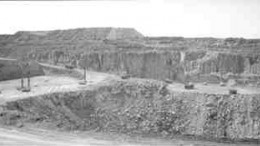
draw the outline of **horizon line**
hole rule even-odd
[[[145,35],[140,31],[137,29],[133,27],[117,27],[109,26],[105,27],[104,26],[100,27],[74,27],[63,29],[53,29],[35,30],[19,30],[13,33],[0,33],[0,36],[8,35],[10,36],[14,35],[19,32],[43,32],[60,31],[72,30],[81,29],[85,29],[102,28],[106,28],[127,29],[133,29],[144,36],[144,37],[157,38],[161,37],[170,38],[178,38],[176,37],[191,39],[204,39],[208,38],[215,39],[225,39],[229,38],[240,39],[257,40],[260,39],[260,38],[246,37],[240,37],[242,36],[237,37],[231,36],[227,37],[223,37],[205,36],[190,36],[172,35]]]

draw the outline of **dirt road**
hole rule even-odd
[[[176,139],[171,140],[148,138],[132,137],[124,135],[110,134],[99,133],[89,132],[64,132],[52,131],[36,129],[14,129],[0,128],[0,145],[3,146],[256,146],[258,145],[242,144],[229,144],[209,142],[196,141],[180,140],[174,140]]]
[[[1,81],[0,86],[0,92],[1,90],[0,99],[0,104],[2,104],[8,101],[24,98],[39,95],[47,94],[57,92],[64,92],[81,90],[90,86],[97,84],[110,78],[110,76],[102,73],[97,73],[89,72],[87,76],[87,84],[85,85],[80,85],[81,80],[74,78],[66,76],[44,76],[32,77],[31,80],[31,91],[29,92],[22,92],[16,89],[20,87],[20,79],[4,81]],[[27,86],[27,80],[25,80],[25,86]]]

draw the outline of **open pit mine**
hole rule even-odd
[[[260,145],[260,39],[228,38],[223,39],[217,38],[152,37],[144,36],[133,28],[79,28],[79,29],[44,31],[23,31],[10,35],[0,35],[0,145],[136,145],[185,145],[208,146],[252,145]]]

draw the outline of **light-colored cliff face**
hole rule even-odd
[[[225,76],[228,78],[230,78],[228,77],[240,79],[238,78],[243,78],[249,81],[250,82],[255,82],[259,81],[260,72],[259,67],[260,63],[258,59],[257,59],[260,54],[250,55],[245,55],[234,53],[227,53],[211,52],[204,51],[200,52],[187,52],[186,54],[185,71],[188,72],[194,72],[194,74],[193,79],[197,81],[203,81],[210,80],[209,78],[213,79],[212,73],[213,74],[219,74],[219,76]],[[207,76],[212,76],[210,77],[205,77]]]
[[[83,61],[84,67],[90,70],[100,71],[102,72],[119,73],[126,72],[134,76],[144,78],[150,78],[162,80],[166,79],[170,79],[183,82],[187,79],[197,82],[220,82],[220,76],[228,76],[232,75],[236,78],[241,78],[241,76],[248,78],[250,77],[252,81],[257,82],[260,73],[259,62],[255,57],[232,53],[223,53],[208,51],[166,51],[164,50],[160,51],[146,51],[114,51],[110,52],[104,51],[100,51],[78,54],[71,54],[61,51],[45,52],[45,54],[37,54],[31,55],[37,60],[44,62],[59,64],[67,64],[69,63],[78,67],[83,67],[78,65]]]
[[[152,51],[132,52],[134,51],[128,52],[114,52],[116,51],[110,52],[94,52],[76,55],[65,54],[67,52],[60,51],[58,52],[52,52],[54,53],[49,52],[45,54],[47,55],[35,54],[30,56],[43,62],[59,64],[63,64],[70,63],[79,67],[83,67],[82,65],[80,66],[79,64],[84,64],[84,67],[90,70],[101,71],[101,72],[120,73],[118,74],[125,72],[132,75],[132,76],[144,78],[165,79],[169,78],[170,79],[178,80],[179,81],[183,80],[184,71],[182,66],[180,64],[180,52],[176,51]]]
[[[260,95],[255,94],[245,95],[238,94],[234,95],[213,94],[190,92],[181,92],[169,90],[164,83],[155,81],[137,80],[117,81],[112,81],[106,84],[93,87],[84,91],[56,93],[12,101],[0,106],[0,124],[23,126],[41,125],[45,127],[72,130],[83,130],[94,129],[115,131],[133,134],[137,133],[158,135],[159,136],[174,136],[179,135],[183,136],[187,135],[218,140],[223,138],[231,140],[240,140],[247,139],[252,140],[260,138],[260,114]]]
[[[118,52],[110,53],[112,52],[104,53],[91,53],[84,56],[86,64],[89,69],[93,69],[98,71],[109,72],[126,72],[132,75],[137,77],[148,78],[163,79],[168,78],[177,79],[178,72],[182,70],[178,69],[180,61],[180,53],[173,51],[171,52],[150,51],[146,52],[121,52],[123,53]]]
[[[170,79],[183,82],[187,77],[192,81],[205,82],[203,81],[216,82],[220,81],[220,76],[234,75],[236,78],[247,77],[251,76],[256,83],[257,81],[255,77],[260,76],[260,64],[257,53],[255,56],[249,55],[243,55],[235,53],[224,53],[209,51],[164,51],[166,50],[158,51],[149,51],[114,51],[110,52],[102,51],[90,52],[88,53],[72,55],[62,51],[52,52],[46,52],[46,56],[37,53],[34,57],[40,61],[62,64],[69,63],[73,64],[76,66],[82,62],[87,69],[96,71],[116,73],[126,72],[137,77],[159,79],[161,80],[166,79]],[[218,74],[217,76],[213,74]]]
[[[219,81],[221,76],[230,74],[238,78],[245,77],[257,81],[260,76],[260,54],[259,52],[260,40],[254,39],[248,40],[240,38],[215,39],[213,38],[198,38],[164,37],[154,38],[144,37],[134,29],[130,28],[81,28],[79,29],[59,30],[49,31],[19,32],[13,35],[4,35],[0,36],[0,55],[15,57],[28,56],[38,61],[56,64],[70,64],[76,66],[82,60],[84,60],[84,67],[98,71],[119,73],[120,72],[126,72],[137,77],[160,79],[164,79],[168,78],[173,80],[180,81],[189,80],[202,82],[207,81]]]

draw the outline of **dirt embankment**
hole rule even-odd
[[[112,81],[103,85],[97,85],[82,91],[62,93],[56,93],[23,99],[15,101],[9,102],[1,106],[0,119],[0,124],[20,126],[37,126],[46,127],[54,129],[75,130],[87,130],[92,129],[104,131],[113,131],[131,134],[147,134],[161,136],[188,136],[199,137],[218,140],[220,139],[239,140],[256,140],[260,138],[260,114],[260,95],[255,94],[249,95],[223,95],[189,92],[183,92],[171,91],[166,88],[166,84],[162,82],[132,79],[127,81]]]

